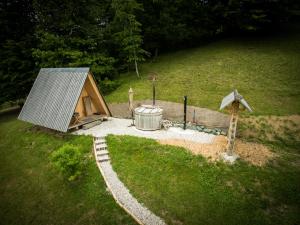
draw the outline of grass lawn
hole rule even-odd
[[[277,145],[270,146],[281,156],[264,167],[257,167],[241,162],[233,166],[226,165],[222,163],[208,163],[202,156],[194,156],[182,148],[170,146],[163,146],[152,140],[127,136],[109,136],[107,139],[113,166],[120,178],[137,198],[158,215],[165,219],[168,224],[214,224],[218,225],[239,224],[259,225],[268,224],[300,224],[300,169],[299,165],[300,159],[298,149],[279,149]]]
[[[0,224],[6,225],[19,224],[34,224],[38,225],[49,224],[101,224],[105,225],[110,224],[136,224],[115,202],[111,195],[106,191],[106,187],[93,158],[91,150],[92,142],[92,138],[84,136],[58,135],[54,133],[48,133],[34,129],[31,125],[16,120],[16,115],[0,116],[0,198]],[[85,175],[79,180],[75,182],[69,182],[59,174],[49,161],[49,154],[65,143],[70,143],[86,149],[90,154]]]
[[[127,74],[123,74],[119,79],[122,85],[115,91],[106,97],[109,102],[128,102],[128,90],[131,86],[135,93],[134,99],[152,99],[152,94],[151,83],[148,79],[148,74],[155,71],[158,75],[157,90],[157,99],[179,102],[183,102],[183,96],[188,94],[188,101],[190,105],[205,107],[215,110],[217,110],[223,97],[235,88],[242,94],[253,108],[255,114],[262,115],[277,115],[300,114],[300,31],[299,27],[293,27],[294,31],[282,32],[282,34],[265,37],[255,38],[230,38],[223,40],[210,43],[201,47],[160,55],[154,62],[149,62],[145,63],[140,66],[141,79],[136,78],[134,72]]]

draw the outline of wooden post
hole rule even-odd
[[[193,123],[196,124],[196,113],[194,108],[193,115]]]
[[[155,104],[156,93],[155,90],[156,92],[155,87],[155,79],[154,77],[152,81],[153,89],[153,107]]]
[[[185,131],[186,127],[186,119],[187,105],[187,96],[184,96],[184,127],[183,127]]]
[[[234,151],[234,146],[236,134],[237,125],[238,117],[239,105],[239,101],[234,101],[232,104],[232,113],[229,127],[228,134],[228,139],[227,150],[227,154],[230,156],[232,156]]]
[[[134,112],[133,101],[133,95],[134,93],[131,87],[130,88],[128,92],[129,102],[129,109],[131,113],[132,123],[133,126],[134,124],[134,114],[133,110]]]

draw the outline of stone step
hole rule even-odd
[[[95,142],[97,140],[104,140],[106,138],[103,136],[97,136],[99,137],[94,137]]]
[[[95,142],[95,146],[97,146],[106,145],[106,141],[101,141],[103,142],[97,141],[99,142]]]
[[[98,163],[99,162],[104,162],[110,160],[110,159],[109,155],[105,154],[107,155],[103,155],[97,156]]]
[[[99,140],[95,141],[95,145],[99,145],[104,144],[107,142],[103,139],[104,140]]]
[[[95,147],[96,151],[106,150],[107,149],[107,145],[105,144],[101,144],[103,145],[96,145]]]
[[[103,151],[98,151],[97,153],[97,157],[104,155],[108,155],[109,154],[108,150],[101,150]]]
[[[105,151],[108,149],[106,148],[101,148],[99,149],[100,148],[96,149],[97,154],[98,153],[102,153],[100,152]]]
[[[103,142],[95,144],[96,147],[107,147],[107,146],[106,142]]]

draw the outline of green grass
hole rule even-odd
[[[256,38],[231,38],[214,42],[197,48],[179,51],[159,56],[154,62],[148,62],[141,65],[140,70],[142,78],[138,79],[134,73],[124,74],[119,78],[122,85],[115,91],[107,96],[108,102],[128,102],[128,90],[131,86],[135,93],[134,99],[152,99],[152,94],[151,83],[148,79],[148,74],[155,71],[158,75],[157,90],[157,98],[161,100],[165,100],[177,102],[183,102],[183,96],[188,94],[188,104],[217,110],[223,97],[236,88],[245,98],[253,108],[255,114],[262,115],[277,115],[300,114],[300,29],[298,28],[293,32],[283,33],[280,35]]]
[[[300,224],[300,218],[300,170],[299,163],[300,158],[298,153],[288,154],[282,148],[279,158],[264,167],[254,167],[244,162],[240,162],[233,166],[220,163],[209,163],[202,157],[192,155],[183,148],[168,146],[163,146],[152,140],[127,136],[109,136],[107,139],[113,166],[120,178],[137,198],[158,215],[162,217],[170,224],[214,224],[218,225],[237,224],[261,225],[266,224]],[[273,146],[276,151],[277,147]]]
[[[16,120],[14,115],[9,116],[0,116],[0,214],[0,224],[7,225],[18,224],[35,224],[39,225],[48,224],[101,224],[105,225],[110,224],[135,224],[131,218],[117,205],[110,194],[106,191],[106,187],[91,152],[92,138],[85,136],[58,135],[57,133],[47,133],[44,131],[33,129],[31,125]],[[85,173],[80,179],[74,182],[68,182],[66,178],[62,177],[52,165],[49,160],[49,156],[51,152],[57,149],[65,143],[73,144],[90,152],[90,158],[87,165]]]

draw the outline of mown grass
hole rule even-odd
[[[221,163],[208,163],[202,156],[194,156],[182,148],[170,146],[163,146],[152,140],[127,136],[109,136],[107,139],[113,166],[120,178],[137,198],[158,215],[162,217],[170,224],[214,224],[218,225],[237,224],[261,225],[266,224],[300,224],[300,218],[300,170],[299,163],[300,158],[298,153],[291,155],[281,149],[280,157],[264,167],[254,167],[244,162],[240,162],[232,166]],[[277,147],[273,145],[274,151],[278,151]]]
[[[35,224],[39,225],[46,224],[101,224],[105,225],[110,224],[136,224],[122,209],[120,209],[112,197],[106,189],[106,187],[91,152],[92,138],[84,136],[60,135],[56,133],[51,133],[41,130],[34,129],[33,126],[15,119],[15,115],[8,116],[0,116],[0,151],[1,155],[0,160],[0,224],[7,225],[18,224]],[[81,148],[90,153],[90,158],[85,169],[85,173],[80,179],[74,182],[68,182],[66,178],[59,174],[50,162],[49,157],[50,153],[66,143],[73,144]]]
[[[157,92],[157,99],[179,102],[183,102],[183,96],[188,94],[188,104],[217,110],[223,97],[236,88],[246,99],[253,108],[255,114],[262,115],[267,115],[271,114],[276,115],[300,114],[300,31],[299,27],[293,27],[292,31],[285,31],[278,35],[267,36],[258,38],[230,38],[223,40],[214,42],[197,48],[179,51],[161,55],[154,61],[145,63],[140,66],[140,71],[143,77],[139,80],[134,73],[123,74],[119,79],[122,85],[115,91],[107,96],[108,102],[128,102],[128,90],[131,86],[135,93],[134,98],[139,100],[152,98],[152,94],[151,83],[148,79],[148,73],[153,72],[158,73]]]

